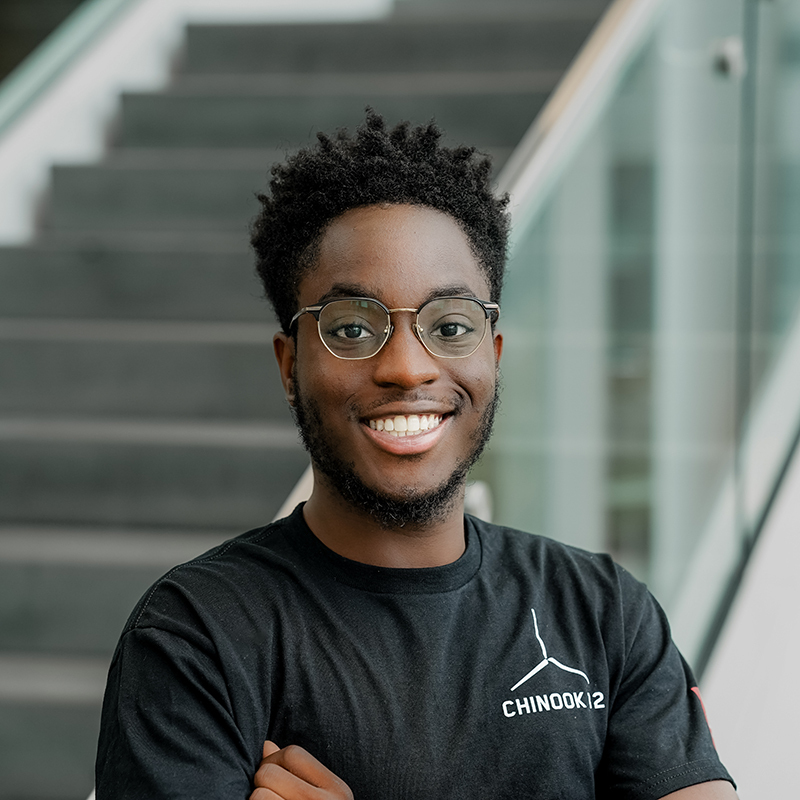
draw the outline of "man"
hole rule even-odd
[[[490,435],[503,337],[496,329],[507,237],[505,202],[491,196],[488,162],[467,148],[443,149],[435,126],[387,129],[372,112],[354,137],[326,138],[277,167],[252,236],[260,273],[282,328],[273,341],[283,386],[313,463],[314,493],[290,517],[244,535],[169,573],[140,602],[124,632],[109,675],[97,767],[97,800],[120,797],[390,800],[394,798],[735,798],[729,777],[717,758],[691,674],[672,644],[663,614],[643,586],[607,559],[520,532],[503,529],[463,515],[465,477]]]

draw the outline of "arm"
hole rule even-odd
[[[313,800],[353,800],[352,792],[344,782],[301,747],[291,746],[281,749],[273,742],[265,741],[263,749],[263,758],[254,779],[255,789],[249,800]]]
[[[662,800],[735,800],[738,796],[730,783],[726,781],[712,781],[695,785],[669,794]]]
[[[631,584],[627,574],[621,574],[625,647],[624,658],[612,672],[619,682],[610,691],[612,699],[603,761],[605,769],[600,771],[600,785],[611,797],[630,792],[635,796],[674,797],[683,800],[711,800],[736,797],[727,772],[721,764],[715,749],[694,677],[672,641],[666,617],[657,603],[641,584]]]
[[[190,640],[156,628],[133,629],[125,634],[112,663],[103,707],[96,773],[96,792],[99,800],[136,800],[147,797],[167,797],[176,800],[204,797],[246,798],[251,790],[251,781],[256,762],[251,746],[240,730],[230,700],[224,678],[214,660],[214,652],[200,633],[187,630]]]

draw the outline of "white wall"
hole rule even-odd
[[[800,662],[800,584],[796,568],[800,561],[800,455],[796,454],[762,533],[703,681],[703,694],[717,748],[723,761],[737,782],[742,800],[796,797],[797,722],[800,717],[800,695],[795,689],[795,670]]]

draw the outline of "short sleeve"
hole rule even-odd
[[[733,781],[717,756],[698,690],[691,670],[673,643],[665,614],[650,593],[626,574],[625,578],[631,590],[625,593],[622,611],[625,634],[623,669],[614,690],[603,757],[597,777],[597,797],[618,800],[654,800],[685,787],[713,780]]]
[[[196,641],[190,642],[175,633],[152,627],[134,627],[123,635],[112,662],[104,700],[96,772],[96,800],[120,800],[124,798],[168,798],[173,799],[215,797],[246,800],[252,790],[252,779],[258,764],[248,752],[233,715],[224,681],[211,649]]]

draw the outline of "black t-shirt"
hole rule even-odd
[[[458,562],[428,569],[387,569],[355,563],[330,551],[307,529],[300,506],[289,518],[243,535],[168,573],[146,594],[130,618],[113,659],[104,703],[96,779],[98,798],[248,798],[265,739],[302,746],[349,784],[357,800],[442,800],[467,797],[550,800],[657,798],[694,783],[730,777],[717,759],[691,673],[671,641],[665,616],[645,588],[608,558],[465,517],[467,549]]]

